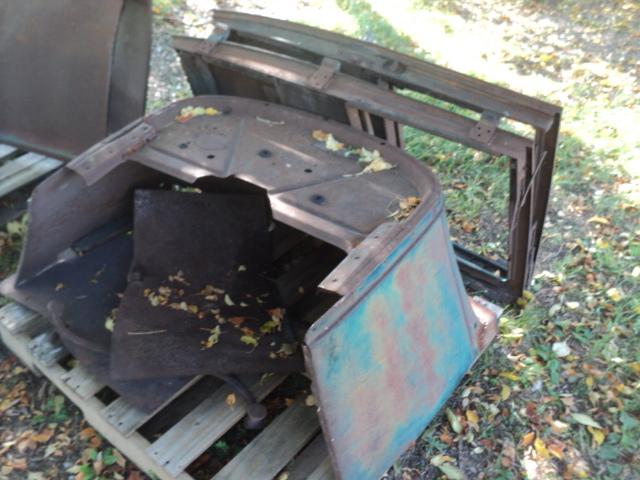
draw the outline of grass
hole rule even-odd
[[[640,142],[637,131],[640,120],[640,88],[634,65],[639,59],[640,4],[632,1],[470,0],[404,0],[399,2],[340,0],[322,5],[328,15],[318,15],[313,1],[280,11],[274,6],[266,13],[286,18],[295,18],[394,48],[562,105],[564,109],[551,202],[536,276],[526,308],[510,308],[500,321],[500,334],[446,405],[463,426],[457,434],[444,412],[436,418],[412,449],[397,461],[386,477],[396,479],[455,477],[435,465],[439,456],[447,455],[446,463],[459,469],[467,478],[504,479],[552,479],[593,478],[612,480],[640,478],[640,350],[637,340],[640,332]],[[489,226],[506,221],[507,162],[408,128],[405,132],[407,150],[432,168],[443,183],[452,233],[463,242],[489,255],[504,256],[504,240]],[[0,230],[0,277],[14,269],[20,247],[22,231],[18,222]],[[184,2],[165,0],[158,3],[158,15],[173,11]]]

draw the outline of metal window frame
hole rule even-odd
[[[487,82],[372,44],[334,33],[290,22],[237,12],[214,11],[216,30],[208,40],[176,36],[174,43],[195,94],[216,93],[255,96],[257,92],[225,91],[215,70],[220,68],[233,69],[243,75],[273,82],[276,98],[264,98],[290,104],[282,93],[285,85],[305,89],[324,98],[338,99],[343,103],[341,112],[331,105],[323,113],[329,117],[370,133],[402,148],[399,125],[409,125],[432,134],[493,155],[504,155],[510,158],[510,183],[507,261],[494,261],[454,243],[459,266],[467,286],[498,302],[509,303],[518,298],[530,282],[538,253],[549,196],[561,113],[559,107]],[[480,113],[478,121],[433,105],[417,101],[395,93],[393,87],[410,89]],[[533,140],[498,127],[503,117],[531,126],[536,131]]]

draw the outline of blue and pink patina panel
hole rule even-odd
[[[479,326],[469,304],[453,254],[441,202],[438,207],[422,218],[416,227],[399,243],[390,256],[373,271],[356,291],[345,297],[314,325],[307,336],[307,352],[325,436],[340,478],[362,480],[378,478],[419,435],[449,397],[479,353],[474,332]]]

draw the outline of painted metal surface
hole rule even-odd
[[[473,314],[456,265],[441,201],[420,217],[414,228],[398,241],[385,260],[375,267],[356,289],[348,294],[310,329],[306,338],[307,361],[312,374],[314,392],[319,400],[322,425],[338,477],[344,479],[377,479],[419,435],[448,398],[481,351],[478,332],[484,328]]]
[[[19,0],[6,0],[0,3],[0,142],[43,153],[56,158],[69,159],[140,116],[144,113],[151,37],[150,0],[115,0],[92,2],[81,0],[48,0],[42,3]]]
[[[499,302],[514,301],[530,281],[539,247],[550,187],[561,112],[559,107],[445,68],[362,41],[303,25],[239,12],[215,11],[216,33],[207,41],[179,37],[174,41],[195,94],[221,93],[268,100],[318,113],[380,137],[389,143],[402,147],[402,125],[407,125],[495,155],[507,155],[511,160],[507,259],[492,260],[458,245],[454,247],[466,285]],[[475,119],[399,95],[394,89],[413,90],[476,112]],[[502,129],[501,118],[509,118],[531,126],[535,133],[533,139]]]

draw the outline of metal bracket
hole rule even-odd
[[[338,60],[324,57],[319,67],[308,79],[308,84],[309,86],[318,90],[323,90],[336,73],[340,70],[341,64]]]
[[[67,168],[71,169],[82,177],[88,185],[92,185],[106,173],[125,161],[127,156],[140,149],[157,135],[156,129],[143,121],[126,131],[124,129],[114,134],[85,152],[75,159],[67,164]]]
[[[484,111],[481,115],[480,119],[470,131],[470,135],[473,139],[486,144],[490,143],[494,136],[501,117],[496,113],[488,111]]]
[[[214,25],[214,29],[207,39],[202,40],[197,47],[197,51],[203,55],[207,55],[211,54],[216,47],[220,42],[226,41],[229,37],[230,31],[229,27],[223,24],[218,23]]]

